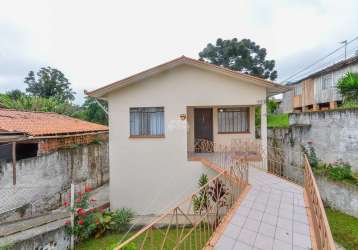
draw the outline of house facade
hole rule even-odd
[[[342,61],[308,76],[300,81],[290,84],[290,90],[283,94],[282,107],[283,112],[290,112],[311,111],[331,109],[335,109],[342,101],[342,97],[339,93],[336,87],[339,80],[348,72],[358,72],[358,56],[356,56],[343,61]]]
[[[213,175],[201,162],[191,161],[188,155],[196,151],[196,144],[202,140],[210,141],[217,144],[230,146],[233,140],[257,141],[266,153],[266,97],[281,92],[286,88],[268,81],[243,74],[185,57],[181,57],[174,60],[150,69],[125,79],[87,93],[91,96],[107,100],[109,105],[109,123],[110,131],[109,135],[110,169],[110,202],[112,208],[130,207],[139,215],[159,214],[183,197],[197,189],[197,181],[202,173]],[[255,138],[255,107],[261,107],[261,141]]]

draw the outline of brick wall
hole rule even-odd
[[[91,143],[95,141],[108,141],[108,133],[100,133],[102,134],[97,134],[79,135],[67,137],[59,138],[55,138],[40,140],[38,144],[38,155],[46,154],[52,152],[56,151],[60,149],[71,148],[75,147],[79,145],[86,145]]]

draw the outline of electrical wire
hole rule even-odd
[[[313,66],[327,58],[334,54],[341,49],[345,47],[351,43],[357,40],[358,40],[358,36],[357,36],[345,44],[339,47],[328,54],[315,61],[311,64],[298,71],[290,76],[284,79],[282,82],[286,82],[299,74],[309,69]]]

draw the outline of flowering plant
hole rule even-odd
[[[117,210],[113,212],[106,210],[102,209],[98,209],[94,207],[95,199],[90,197],[90,193],[91,189],[86,187],[84,192],[77,192],[74,197],[75,202],[73,208],[69,207],[69,202],[65,201],[64,206],[68,207],[70,212],[74,213],[74,225],[72,228],[70,220],[65,222],[66,228],[66,232],[75,236],[76,236],[77,240],[82,240],[87,239],[94,234],[96,238],[100,237],[104,233],[109,230],[116,231],[121,231],[126,229],[128,225],[132,220],[134,216],[134,214],[131,209],[123,208]]]
[[[97,209],[93,208],[94,203],[96,199],[89,199],[91,189],[88,187],[86,187],[84,192],[79,192],[75,193],[74,198],[74,207],[72,208],[68,205],[70,205],[68,201],[64,201],[64,206],[68,207],[70,212],[74,213],[74,225],[72,229],[71,225],[71,221],[66,221],[65,223],[67,232],[76,236],[78,240],[88,239],[95,231],[97,227],[96,222],[96,218],[95,213]]]

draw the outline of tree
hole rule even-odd
[[[358,102],[358,73],[354,73],[348,72],[345,76],[340,79],[337,84],[337,88],[342,96],[344,97],[344,101],[351,102]]]
[[[83,114],[83,118],[88,121],[107,125],[108,123],[108,116],[96,101],[93,97],[86,97],[86,99],[83,105],[82,104]],[[106,101],[100,100],[99,101],[103,107],[107,108],[108,105]]]
[[[69,102],[64,102],[58,99],[54,98],[45,98],[41,97],[24,95],[16,99],[11,98],[9,95],[0,93],[0,107],[19,110],[28,111],[54,112],[78,118],[81,118],[82,109],[80,107]]]
[[[209,63],[224,67],[233,70],[242,72],[254,76],[266,79],[275,80],[277,77],[277,72],[275,69],[275,60],[266,60],[267,53],[265,48],[262,48],[254,42],[249,39],[243,39],[239,42],[236,37],[231,40],[224,40],[220,38],[216,40],[216,45],[209,43],[199,54],[199,60],[205,61]]]
[[[58,99],[62,101],[70,101],[74,100],[74,93],[70,87],[70,83],[71,84],[62,72],[54,68],[48,67],[42,67],[36,74],[31,70],[28,75],[25,79],[25,83],[29,86],[26,90],[30,95],[40,97],[48,98],[52,97]]]
[[[13,100],[17,100],[26,95],[25,94],[25,93],[18,89],[16,89],[14,90],[8,91],[4,94],[8,96]]]

